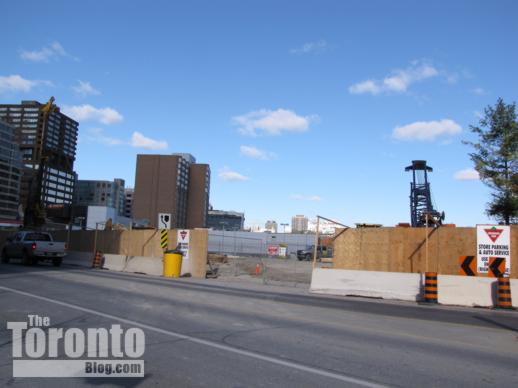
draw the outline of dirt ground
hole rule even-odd
[[[279,283],[287,285],[309,285],[311,281],[312,266],[312,262],[308,261],[300,261],[294,257],[286,258],[256,257],[228,256],[215,261],[222,261],[213,263],[213,267],[217,268],[218,278],[223,279],[234,279],[254,281],[261,281],[265,283]],[[317,263],[318,267],[325,266],[329,266],[329,264]]]

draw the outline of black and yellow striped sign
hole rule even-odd
[[[161,248],[163,249],[167,249],[168,245],[168,230],[166,229],[161,229],[160,232],[160,240]]]

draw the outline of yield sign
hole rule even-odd
[[[503,229],[496,229],[496,227],[494,227],[490,229],[484,229],[484,230],[493,243],[498,239],[503,231]]]
[[[180,233],[182,240],[185,240],[187,233],[188,232],[184,230],[183,229]]]

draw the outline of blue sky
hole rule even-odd
[[[409,221],[409,174],[403,170],[414,159],[425,159],[434,169],[431,178],[433,195],[439,211],[445,210],[448,222],[466,226],[489,221],[483,212],[490,193],[470,170],[469,148],[460,142],[471,138],[468,125],[477,123],[484,107],[502,97],[508,102],[516,101],[518,86],[517,71],[518,4],[514,1],[299,1],[233,1],[160,1],[37,1],[2,2],[0,81],[0,102],[18,102],[24,99],[46,100],[53,94],[59,106],[80,121],[80,139],[75,167],[80,179],[125,179],[128,187],[134,183],[136,153],[191,152],[199,162],[211,164],[211,203],[218,209],[245,211],[248,225],[272,219],[288,223],[294,214],[321,215],[347,223],[374,222],[388,225]]]

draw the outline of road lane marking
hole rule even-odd
[[[374,388],[387,387],[384,385],[357,378],[313,367],[307,366],[291,361],[289,361],[233,347],[212,341],[198,338],[172,331],[163,329],[153,326],[99,311],[83,307],[73,304],[30,293],[7,287],[0,286],[0,289],[10,292],[41,300],[80,311],[107,318],[145,329],[179,339],[181,339],[209,347],[252,358],[268,362],[276,365],[283,366],[309,373],[365,387]]]

